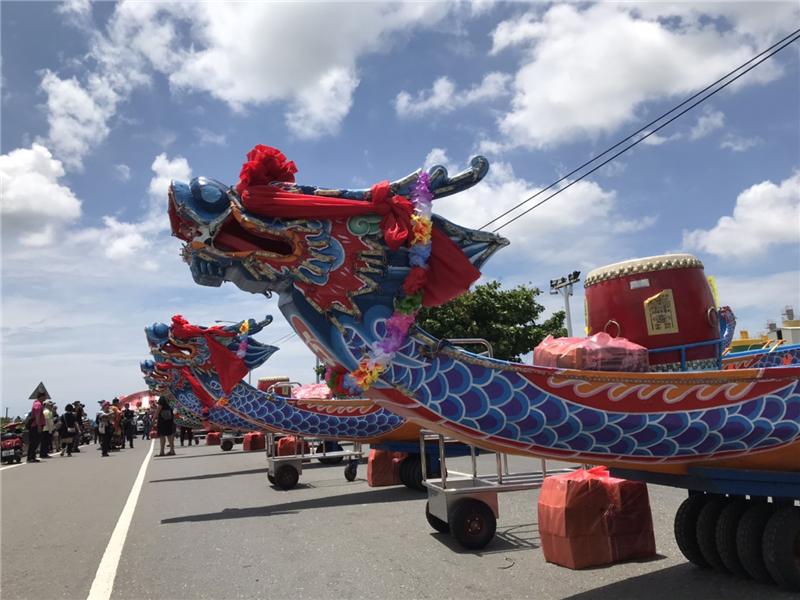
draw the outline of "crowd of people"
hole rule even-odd
[[[93,420],[88,417],[83,403],[77,401],[66,405],[63,412],[59,414],[57,405],[45,394],[41,393],[34,399],[31,409],[24,422],[24,427],[27,433],[27,463],[37,463],[44,459],[49,459],[51,454],[59,450],[61,456],[72,456],[73,452],[80,452],[81,441],[92,442],[97,445],[103,457],[109,456],[111,451],[134,447],[134,441],[137,436],[137,420],[142,420],[141,435],[143,440],[148,439],[153,423],[150,411],[135,411],[127,401],[120,407],[120,401],[117,397],[110,401],[101,401],[99,410]],[[161,421],[161,406],[155,416]],[[171,452],[174,455],[174,442],[170,442]],[[162,454],[166,440],[161,442]],[[159,425],[159,435],[162,429]]]

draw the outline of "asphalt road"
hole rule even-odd
[[[370,488],[365,484],[366,466],[361,464],[356,482],[345,482],[342,466],[312,465],[304,469],[297,489],[279,492],[266,484],[264,453],[222,452],[216,447],[177,448],[178,456],[151,459],[122,554],[112,594],[113,599],[328,598],[514,598],[602,600],[673,600],[681,598],[769,599],[798,598],[779,589],[694,568],[682,558],[672,537],[672,518],[684,495],[680,490],[650,486],[658,554],[657,558],[576,572],[546,563],[539,548],[535,490],[501,494],[497,537],[484,551],[464,552],[446,535],[435,533],[424,520],[425,495],[400,487]],[[147,450],[146,443],[104,459],[90,446],[77,456],[0,470],[2,490],[2,572],[0,579],[3,599],[86,598],[104,551]],[[511,459],[512,470],[534,467],[535,461]],[[450,469],[465,465],[453,460]]]

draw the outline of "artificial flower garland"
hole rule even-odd
[[[433,196],[429,189],[429,175],[423,171],[414,185],[410,199],[413,206],[411,236],[409,240],[409,263],[411,267],[402,285],[404,296],[395,300],[394,313],[385,323],[386,330],[383,338],[371,344],[368,351],[359,361],[355,370],[343,376],[334,369],[329,369],[327,376],[329,387],[335,391],[343,389],[353,395],[360,395],[375,383],[378,379],[389,367],[395,355],[407,340],[410,327],[415,323],[417,314],[422,307],[423,291],[428,275],[428,262],[432,247],[432,202]]]

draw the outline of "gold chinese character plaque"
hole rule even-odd
[[[672,290],[666,289],[649,298],[644,301],[644,306],[647,325],[648,335],[674,334],[679,332],[677,317]]]

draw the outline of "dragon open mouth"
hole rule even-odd
[[[284,240],[263,232],[245,228],[234,218],[228,218],[214,238],[213,244],[215,248],[223,252],[250,252],[254,251],[265,252],[281,256],[288,256],[294,253],[292,246]]]

